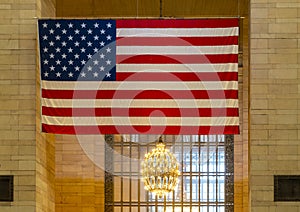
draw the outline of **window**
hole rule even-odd
[[[14,188],[13,179],[14,179],[13,175],[4,175],[0,176],[0,202],[12,202],[13,200],[13,194]]]
[[[181,174],[179,183],[176,189],[163,198],[159,199],[151,193],[144,190],[144,186],[142,180],[140,180],[140,164],[144,157],[145,153],[156,147],[153,136],[132,135],[128,136],[123,135],[117,139],[107,137],[106,142],[109,144],[106,153],[106,166],[105,193],[106,211],[125,212],[125,211],[148,212],[161,212],[165,211],[176,212],[195,211],[206,212],[228,212],[233,211],[233,136],[218,135],[164,136],[166,147],[170,149],[176,157],[180,165]]]

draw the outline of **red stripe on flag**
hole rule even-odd
[[[116,76],[116,80],[119,81],[200,81],[198,82],[205,81],[237,81],[238,79],[238,73],[236,72],[197,72],[197,70],[191,70],[191,72],[118,72]]]
[[[116,60],[118,64],[200,64],[221,63],[237,63],[238,59],[238,55],[236,54],[220,54],[218,55],[118,55],[116,56]]]
[[[216,21],[217,20],[211,19],[204,19],[200,20],[192,19],[185,19],[180,20],[178,19],[162,20],[156,19],[158,20],[151,20],[147,19],[141,20],[128,19],[116,20],[116,27],[119,28],[218,28],[237,27],[238,25],[238,19],[236,18],[230,18],[226,19],[220,19]]]
[[[44,132],[60,134],[120,134],[128,134],[130,131],[133,134],[163,134],[178,135],[182,134],[186,135],[205,134],[239,134],[239,126],[179,126],[116,126],[76,126],[52,125],[42,124],[42,131]]]
[[[233,117],[238,116],[238,108],[54,108],[42,106],[42,114],[47,116],[72,117],[72,116],[77,117],[104,117],[115,116],[124,117],[128,116],[135,117],[196,117],[222,117],[226,116],[229,117]]]
[[[116,45],[119,46],[206,46],[227,45],[237,45],[238,43],[238,36],[225,36],[223,37],[158,37],[160,38],[154,37],[118,37],[116,41]]]
[[[52,99],[238,99],[238,94],[237,90],[116,90],[75,90],[77,91],[69,90],[48,90],[42,89],[42,97]]]

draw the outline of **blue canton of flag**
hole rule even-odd
[[[116,22],[113,20],[39,20],[40,59],[41,67],[41,76],[42,80],[51,81],[114,81],[116,77]]]

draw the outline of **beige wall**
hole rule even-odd
[[[34,17],[40,16],[42,8],[50,6],[45,15],[49,16],[55,14],[54,5],[53,1],[43,1],[42,5],[38,0],[1,0],[0,5],[0,108],[0,175],[14,175],[14,202],[0,202],[0,211],[20,211],[24,212],[41,211],[51,211],[54,207],[54,184],[49,183],[49,171],[46,164],[51,164],[51,158],[47,153],[49,148],[45,148],[49,141],[45,142],[45,138],[36,133],[36,63],[36,20]],[[49,195],[51,190],[52,196]],[[53,153],[55,151],[50,148]]]
[[[15,201],[11,203],[1,203],[1,211],[34,211],[36,206],[35,197],[36,186],[35,175],[36,160],[35,151],[36,144],[35,139],[35,68],[36,61],[35,50],[35,21],[33,18],[36,14],[36,0],[22,2],[18,1],[2,0],[0,4],[0,74],[0,109],[0,126],[0,174],[10,174],[14,175],[15,192],[14,197]]]
[[[250,134],[251,138],[250,143],[250,185],[251,211],[256,212],[293,212],[300,211],[300,204],[296,202],[282,203],[273,201],[273,175],[300,175],[300,170],[299,115],[299,86],[300,56],[299,51],[300,45],[299,41],[300,25],[300,4],[298,0],[251,0],[250,58],[251,90],[251,105]]]
[[[55,156],[56,158],[56,180],[55,184],[56,190],[56,206],[55,208],[57,212],[82,212],[97,212],[104,211],[104,146],[105,142],[102,136],[87,135],[83,136],[57,135],[55,148],[56,148]]]

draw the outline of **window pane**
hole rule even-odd
[[[138,212],[138,210],[139,212],[138,207],[131,207],[130,210],[131,208],[131,212]]]
[[[138,201],[139,191],[138,182],[139,184],[138,180],[132,180],[131,183],[131,201],[136,201],[136,202]]]
[[[209,208],[209,212],[217,212],[217,211],[216,208],[217,210],[216,206],[210,206]]]
[[[164,207],[162,206],[158,206],[157,208],[157,212],[164,212]]]
[[[197,176],[193,176],[192,179],[192,201],[194,202],[198,202],[200,200],[199,197],[199,177]]]
[[[148,212],[148,208],[146,207],[140,207],[140,212]]]
[[[223,206],[219,206],[218,208],[218,212],[225,212],[225,207]]]
[[[155,206],[149,206],[149,212],[155,212],[156,210]]]
[[[218,179],[218,201],[223,202],[225,201],[225,183],[224,181],[225,177],[223,176],[219,176]]]
[[[208,156],[207,147],[201,147],[200,159],[199,164],[200,162],[200,172],[207,172],[208,169],[207,168],[208,164],[209,166],[208,161]]]
[[[141,202],[145,202],[147,200],[146,195],[147,197],[147,192],[144,187],[144,184],[142,180],[140,180],[140,200]]]
[[[115,177],[114,178],[114,183],[113,181],[114,185],[114,200],[117,201],[121,201],[121,192],[120,192],[122,188],[121,185],[121,178],[117,176]]]
[[[208,163],[209,168],[209,172],[216,172],[216,147],[214,146],[210,146],[209,149],[208,157],[209,165]]]
[[[206,206],[202,206],[201,208],[200,206],[200,212],[208,212],[208,208]]]
[[[214,176],[210,176],[209,179],[209,200],[212,201],[216,201],[216,177]]]
[[[121,212],[121,207],[114,207],[114,212]]]
[[[200,161],[199,160],[199,148],[194,147],[194,149],[193,147],[191,151],[192,157],[192,172],[199,172]]]
[[[130,208],[128,207],[123,207],[123,212],[130,212]]]
[[[130,182],[128,178],[123,178],[123,190],[122,188],[123,196],[123,201],[129,201],[130,199],[129,200],[130,190]]]
[[[218,170],[216,171],[220,172],[224,172],[225,170],[225,158],[224,151],[224,147],[220,146],[218,148]]]
[[[206,202],[208,200],[207,196],[208,194],[207,190],[208,192],[207,177],[208,176],[203,176],[201,177],[200,178],[200,201]]]

